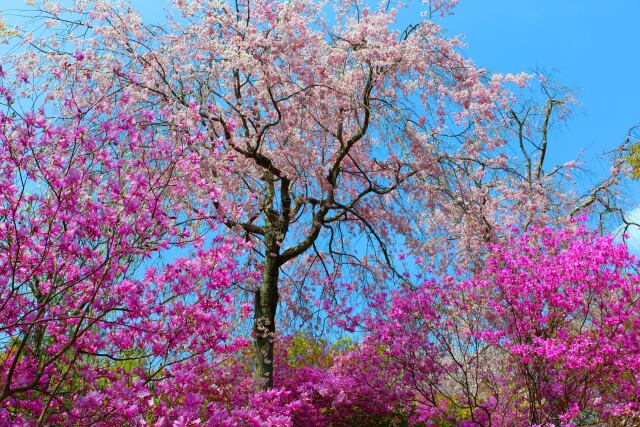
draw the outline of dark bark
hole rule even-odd
[[[279,270],[280,266],[276,256],[268,254],[265,258],[264,268],[260,287],[255,294],[254,321],[253,331],[256,355],[255,360],[255,369],[256,387],[260,389],[265,390],[273,387],[273,360],[275,329],[275,321],[278,299],[278,286]]]
[[[276,191],[276,176],[269,171],[264,174],[263,178],[266,188],[266,194],[263,215],[265,224],[264,229],[264,260],[261,283],[259,289],[255,292],[254,313],[254,323],[253,327],[255,351],[255,372],[256,388],[266,390],[273,387],[273,361],[276,313],[279,295],[278,290],[279,271],[283,263],[280,254],[280,246],[288,228],[288,221],[284,221],[284,214],[275,210],[274,206]],[[291,203],[287,194],[283,194],[282,198],[284,207]]]

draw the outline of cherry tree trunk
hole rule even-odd
[[[264,267],[261,284],[255,295],[254,322],[253,328],[256,354],[255,357],[255,370],[256,388],[265,390],[273,387],[273,360],[275,329],[275,321],[278,299],[278,284],[280,264],[277,255],[267,253],[265,258]]]

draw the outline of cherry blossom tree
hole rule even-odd
[[[479,153],[503,144],[495,129],[498,109],[507,105],[508,96],[501,82],[506,79],[523,85],[525,76],[490,77],[458,53],[459,41],[444,37],[435,23],[427,19],[402,31],[396,28],[397,10],[339,3],[322,5],[311,2],[236,2],[189,1],[175,4],[180,16],[170,18],[165,27],[146,26],[129,6],[103,2],[76,5],[74,18],[69,21],[57,6],[42,4],[49,22],[70,22],[71,35],[62,41],[54,27],[52,39],[35,40],[25,37],[45,54],[30,51],[16,62],[15,73],[30,75],[35,68],[53,77],[41,85],[61,104],[61,110],[86,122],[98,123],[111,113],[114,96],[126,98],[117,108],[132,111],[162,108],[179,115],[191,110],[200,116],[199,132],[207,132],[211,141],[224,140],[221,148],[212,143],[193,144],[189,147],[201,157],[203,177],[223,190],[214,203],[225,224],[254,242],[262,275],[261,285],[254,292],[254,328],[257,378],[268,388],[273,385],[272,361],[277,305],[286,303],[292,308],[307,308],[307,321],[312,312],[300,302],[310,298],[335,299],[337,278],[347,276],[362,277],[362,288],[381,285],[395,275],[390,247],[400,234],[416,247],[426,243],[411,232],[446,214],[452,203],[478,196],[473,188],[457,187],[457,174],[474,175],[493,161],[488,157],[478,163]],[[233,174],[219,174],[220,160],[234,159]],[[352,242],[359,234],[367,237],[363,243]],[[331,25],[327,13],[335,13],[335,24]],[[171,117],[159,126],[172,127]],[[443,12],[448,4],[432,5]],[[490,233],[484,226],[481,239]]]
[[[385,318],[374,318],[375,327],[360,351],[364,355],[373,351],[386,362],[378,371],[391,369],[401,373],[391,385],[381,387],[398,391],[408,387],[415,392],[409,395],[419,421],[438,420],[474,425],[590,425],[602,423],[613,425],[634,425],[640,415],[638,400],[640,349],[638,299],[640,283],[637,260],[630,256],[625,246],[615,243],[612,237],[599,237],[581,227],[564,229],[533,229],[492,246],[484,268],[469,279],[450,277],[444,280],[429,279],[412,291],[395,293]]]
[[[447,14],[456,1],[433,1],[407,9],[390,1],[381,5],[353,2],[188,0],[174,2],[174,9],[162,25],[146,24],[130,5],[108,1],[76,2],[70,11],[48,1],[40,4],[37,19],[50,28],[39,38],[28,32],[21,35],[26,52],[14,58],[12,72],[33,84],[19,88],[25,95],[44,93],[59,117],[72,118],[91,129],[121,113],[135,116],[142,111],[162,111],[162,118],[151,125],[160,132],[184,131],[187,151],[198,158],[200,176],[185,183],[186,192],[171,196],[199,200],[209,195],[190,183],[203,180],[221,191],[209,199],[215,210],[208,213],[254,246],[250,261],[262,274],[260,285],[252,289],[253,301],[256,380],[260,388],[272,388],[277,315],[282,326],[324,325],[327,317],[336,325],[351,331],[365,324],[360,308],[381,289],[408,285],[397,257],[403,253],[425,258],[443,273],[458,259],[470,266],[481,264],[485,245],[505,234],[503,224],[541,225],[552,222],[562,224],[572,215],[588,208],[615,184],[617,174],[582,198],[566,196],[557,184],[566,167],[548,168],[546,164],[550,124],[567,106],[566,99],[551,92],[543,109],[523,104],[506,88],[527,85],[529,75],[496,75],[479,68],[461,54],[462,43],[455,37],[447,37],[432,17]],[[186,115],[198,117],[188,129],[174,124]],[[420,7],[420,19],[407,25],[405,14]],[[204,214],[196,204],[187,209],[189,216]],[[519,150],[514,157],[508,142]]]

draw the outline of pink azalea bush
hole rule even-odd
[[[45,119],[42,113],[27,113],[21,120],[0,113],[0,339],[3,347],[0,356],[0,420],[5,423],[26,424],[113,425],[142,418],[152,409],[156,415],[176,415],[175,400],[198,398],[182,394],[199,368],[216,365],[224,355],[231,354],[246,345],[247,339],[230,335],[237,320],[232,291],[234,284],[246,281],[251,274],[237,270],[236,256],[240,256],[241,244],[220,236],[206,245],[196,230],[183,226],[199,218],[187,218],[168,195],[179,193],[186,176],[199,183],[198,164],[178,154],[183,142],[165,137],[146,128],[149,120],[158,119],[151,113],[140,112],[139,119],[126,115],[95,130],[72,123],[56,124]],[[160,252],[192,242],[191,256],[179,257],[167,265],[151,266]],[[215,198],[215,190],[203,184],[202,188]],[[180,410],[188,414],[192,405],[185,403]]]
[[[373,333],[365,339],[363,348],[383,349],[385,371],[390,366],[403,374],[396,376],[392,389],[408,387],[413,391],[407,405],[415,409],[415,421],[430,423],[435,420],[472,425],[583,425],[593,423],[626,423],[638,421],[640,405],[637,399],[640,391],[640,317],[638,311],[640,284],[636,259],[610,237],[599,237],[580,226],[561,230],[535,229],[491,246],[487,262],[468,279],[427,280],[415,289],[396,293],[384,317],[371,319]]]

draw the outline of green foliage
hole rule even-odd
[[[627,161],[631,167],[631,175],[633,179],[640,179],[640,140],[631,145],[629,149],[629,153],[626,158]]]
[[[287,358],[289,365],[296,368],[300,368],[304,366],[310,366],[322,368],[327,368],[333,365],[333,360],[327,340],[323,339],[318,340],[308,334],[302,333],[297,333],[292,337],[287,350]]]

